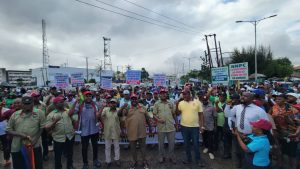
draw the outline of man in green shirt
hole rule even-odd
[[[47,117],[46,126],[45,128],[49,131],[51,131],[54,142],[55,165],[55,169],[62,169],[61,158],[63,151],[65,151],[67,158],[67,169],[74,169],[73,164],[73,158],[72,160],[73,153],[74,135],[74,131],[71,118],[68,111],[64,109],[65,105],[64,103],[65,99],[61,96],[57,96],[59,97],[54,98],[53,103],[55,107],[55,111],[54,109]]]
[[[160,92],[160,101],[158,101],[154,104],[154,108],[153,111],[154,117],[157,121],[158,138],[159,150],[159,162],[161,163],[166,159],[164,158],[168,156],[170,160],[174,163],[176,163],[175,159],[174,158],[174,152],[175,136],[175,132],[174,121],[176,125],[176,127],[178,126],[177,119],[175,112],[175,108],[173,104],[169,101],[167,99],[167,91],[163,88]],[[164,142],[166,137],[169,145],[168,150],[169,148],[167,155],[164,151]]]
[[[33,108],[33,100],[31,96],[26,96],[22,98],[22,109],[14,113],[11,117],[9,121],[6,129],[7,133],[13,136],[12,144],[11,149],[14,169],[24,169],[25,164],[22,157],[21,149],[23,145],[31,145],[34,147],[35,169],[43,169],[42,151],[40,144],[40,137],[42,132],[45,125],[45,117],[43,113],[39,111],[34,113]]]

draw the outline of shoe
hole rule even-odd
[[[159,163],[163,163],[164,162],[164,158],[162,157],[160,158],[159,159]]]
[[[3,166],[5,167],[9,167],[7,166],[11,165],[11,161],[9,160],[5,160]]]
[[[121,164],[120,160],[116,160],[115,162],[118,167],[122,166],[121,165]]]
[[[171,158],[169,159],[171,163],[176,164],[176,160],[173,158]]]
[[[49,159],[48,155],[44,155],[43,158],[44,161],[48,161]]]
[[[53,146],[51,145],[49,146],[48,147],[48,151],[53,151]]]
[[[133,162],[135,163],[131,164],[130,169],[135,169],[137,166],[137,162]]]
[[[193,162],[190,160],[183,160],[182,163],[185,164],[191,164]]]
[[[112,164],[110,163],[106,163],[106,168],[110,168]]]
[[[215,158],[213,154],[211,153],[209,153],[209,158],[212,160]]]
[[[148,161],[144,161],[143,165],[143,169],[149,169],[149,164],[146,162]]]
[[[208,152],[208,148],[204,148],[203,153],[207,153]]]
[[[94,167],[96,168],[100,168],[101,167],[101,163],[97,160],[95,160],[93,164]]]
[[[197,165],[202,168],[203,167],[205,167],[204,163],[200,161],[198,163],[197,161]]]
[[[231,159],[231,155],[224,155],[223,154],[222,159]]]
[[[89,169],[89,165],[87,163],[83,165],[82,169]]]

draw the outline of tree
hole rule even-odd
[[[96,83],[96,80],[94,79],[89,79],[89,82],[87,83]]]
[[[286,77],[292,74],[293,72],[293,67],[291,61],[287,58],[286,57],[277,59],[273,59],[273,55],[271,51],[270,47],[259,46],[257,50],[257,73],[261,73],[267,76],[268,77]],[[243,48],[240,50],[236,49],[235,48],[233,53],[231,56],[231,63],[233,63],[248,62],[249,72],[249,74],[253,74],[255,71],[255,51],[253,47],[249,47],[247,48]]]
[[[23,86],[24,85],[23,80],[24,79],[20,78],[16,80],[17,82],[18,87],[19,86]]]
[[[146,80],[149,79],[149,74],[144,67],[143,69],[142,67],[141,72],[141,78],[142,80]]]

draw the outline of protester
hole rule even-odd
[[[131,153],[133,161],[133,162],[130,168],[135,169],[137,166],[137,151],[136,146],[138,142],[140,147],[141,152],[141,156],[143,161],[143,167],[144,169],[148,169],[149,165],[146,159],[146,129],[145,123],[148,113],[147,115],[147,110],[142,105],[138,103],[138,96],[134,94],[132,95],[131,96],[131,108],[128,108],[128,104],[125,104],[122,106],[120,111],[122,111],[126,109],[125,116],[126,116],[126,120],[127,136],[129,141]],[[148,123],[149,129],[151,128],[151,127]]]
[[[104,129],[105,149],[105,155],[106,159],[107,167],[111,167],[111,148],[112,144],[114,145],[114,149],[115,157],[114,159],[117,166],[121,166],[120,159],[120,150],[119,145],[121,129],[120,128],[120,122],[119,117],[122,116],[122,112],[118,112],[117,105],[117,100],[115,99],[111,99],[109,103],[109,107],[105,107],[101,114],[101,119],[103,120],[104,124]]]
[[[269,157],[270,147],[270,143],[268,137],[270,135],[270,131],[272,127],[272,124],[268,121],[264,119],[261,119],[255,122],[249,122],[252,126],[252,133],[249,135],[245,137],[240,135],[240,133],[236,130],[235,129],[235,134],[239,145],[241,148],[245,153],[245,159],[243,165],[243,169],[270,169],[270,166],[271,162]]]
[[[235,125],[237,128],[237,130],[243,137],[252,133],[252,128],[250,122],[253,122],[262,119],[268,120],[268,117],[265,111],[252,103],[254,96],[252,93],[248,92],[244,92],[241,97],[241,104],[237,105],[234,106],[230,103],[227,104],[224,111],[226,117],[236,118]],[[237,169],[242,167],[242,162],[244,158],[244,154],[240,147],[238,146],[237,139],[232,140],[236,143],[233,144],[236,145],[236,155],[237,159],[236,161],[236,165]]]
[[[77,114],[78,114],[78,120],[75,126],[77,131],[79,132],[81,136],[82,150],[83,165],[82,169],[87,169],[89,168],[88,161],[88,149],[89,143],[91,140],[93,151],[93,166],[96,168],[100,168],[101,164],[98,160],[98,145],[99,131],[100,131],[96,115],[98,112],[97,106],[95,104],[92,100],[92,94],[90,91],[86,91],[82,94],[84,94],[84,102],[80,104],[78,104],[78,102],[80,98],[77,99],[70,111],[70,115]]]
[[[9,121],[6,129],[7,133],[13,136],[11,151],[14,169],[24,169],[25,163],[23,159],[21,150],[24,146],[28,145],[32,145],[34,154],[35,164],[35,169],[43,169],[42,150],[40,144],[40,137],[42,132],[45,125],[45,118],[44,113],[40,112],[33,112],[33,98],[29,96],[22,97],[22,110],[16,111],[11,117]]]
[[[209,102],[208,97],[204,95],[200,99],[203,105],[203,109],[204,127],[204,132],[202,133],[203,139],[204,147],[203,154],[208,153],[211,160],[215,158],[213,153],[214,147],[214,142],[215,144],[214,137],[214,132],[216,129],[217,117],[217,113],[215,107]]]
[[[158,140],[159,152],[159,162],[161,163],[168,159],[175,164],[176,162],[174,154],[175,136],[176,127],[178,130],[178,124],[177,117],[175,113],[175,108],[173,104],[169,101],[167,99],[167,90],[163,89],[160,92],[160,101],[157,101],[154,105],[153,111],[154,117],[157,121]],[[166,138],[167,138],[168,144],[168,153],[165,153],[164,147],[165,139]]]
[[[67,169],[74,169],[73,164],[73,153],[74,135],[74,131],[71,118],[68,111],[65,109],[64,98],[60,96],[54,98],[53,103],[55,108],[47,117],[46,127],[45,127],[51,134],[53,138],[54,142],[54,147],[55,165],[55,169],[62,169],[61,159],[63,152],[64,151],[65,151],[67,160]]]
[[[204,165],[201,159],[200,160],[199,139],[199,132],[203,132],[205,128],[204,129],[203,116],[203,110],[201,102],[195,99],[192,99],[191,92],[188,90],[184,90],[182,91],[183,99],[185,100],[180,101],[177,105],[176,109],[177,115],[181,115],[181,131],[183,136],[185,148],[186,156],[186,160],[183,161],[184,164],[190,164],[192,161],[191,148],[190,143],[191,139],[193,143],[193,148],[195,156],[195,161],[200,167],[204,167]]]

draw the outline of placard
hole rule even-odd
[[[65,89],[66,88],[69,86],[69,76],[66,74],[55,74],[54,78],[55,84],[56,87],[59,88]]]
[[[228,67],[215,67],[217,68],[212,68],[211,70],[212,84],[219,84],[228,85],[229,78],[228,73]]]
[[[244,63],[239,63],[231,64],[229,65],[230,79],[231,80],[247,80],[249,79],[248,74],[248,62],[242,62]]]
[[[112,78],[110,78],[102,77],[101,80],[101,88],[104,89],[108,90],[113,89],[112,80]]]
[[[128,84],[135,85],[139,85],[141,82],[141,71],[139,70],[128,70],[126,73],[126,83]]]
[[[79,87],[84,86],[84,76],[82,72],[78,72],[80,73],[72,73],[71,76],[71,81],[72,87]]]
[[[154,85],[157,86],[166,86],[166,75],[164,74],[154,74],[153,79]]]

